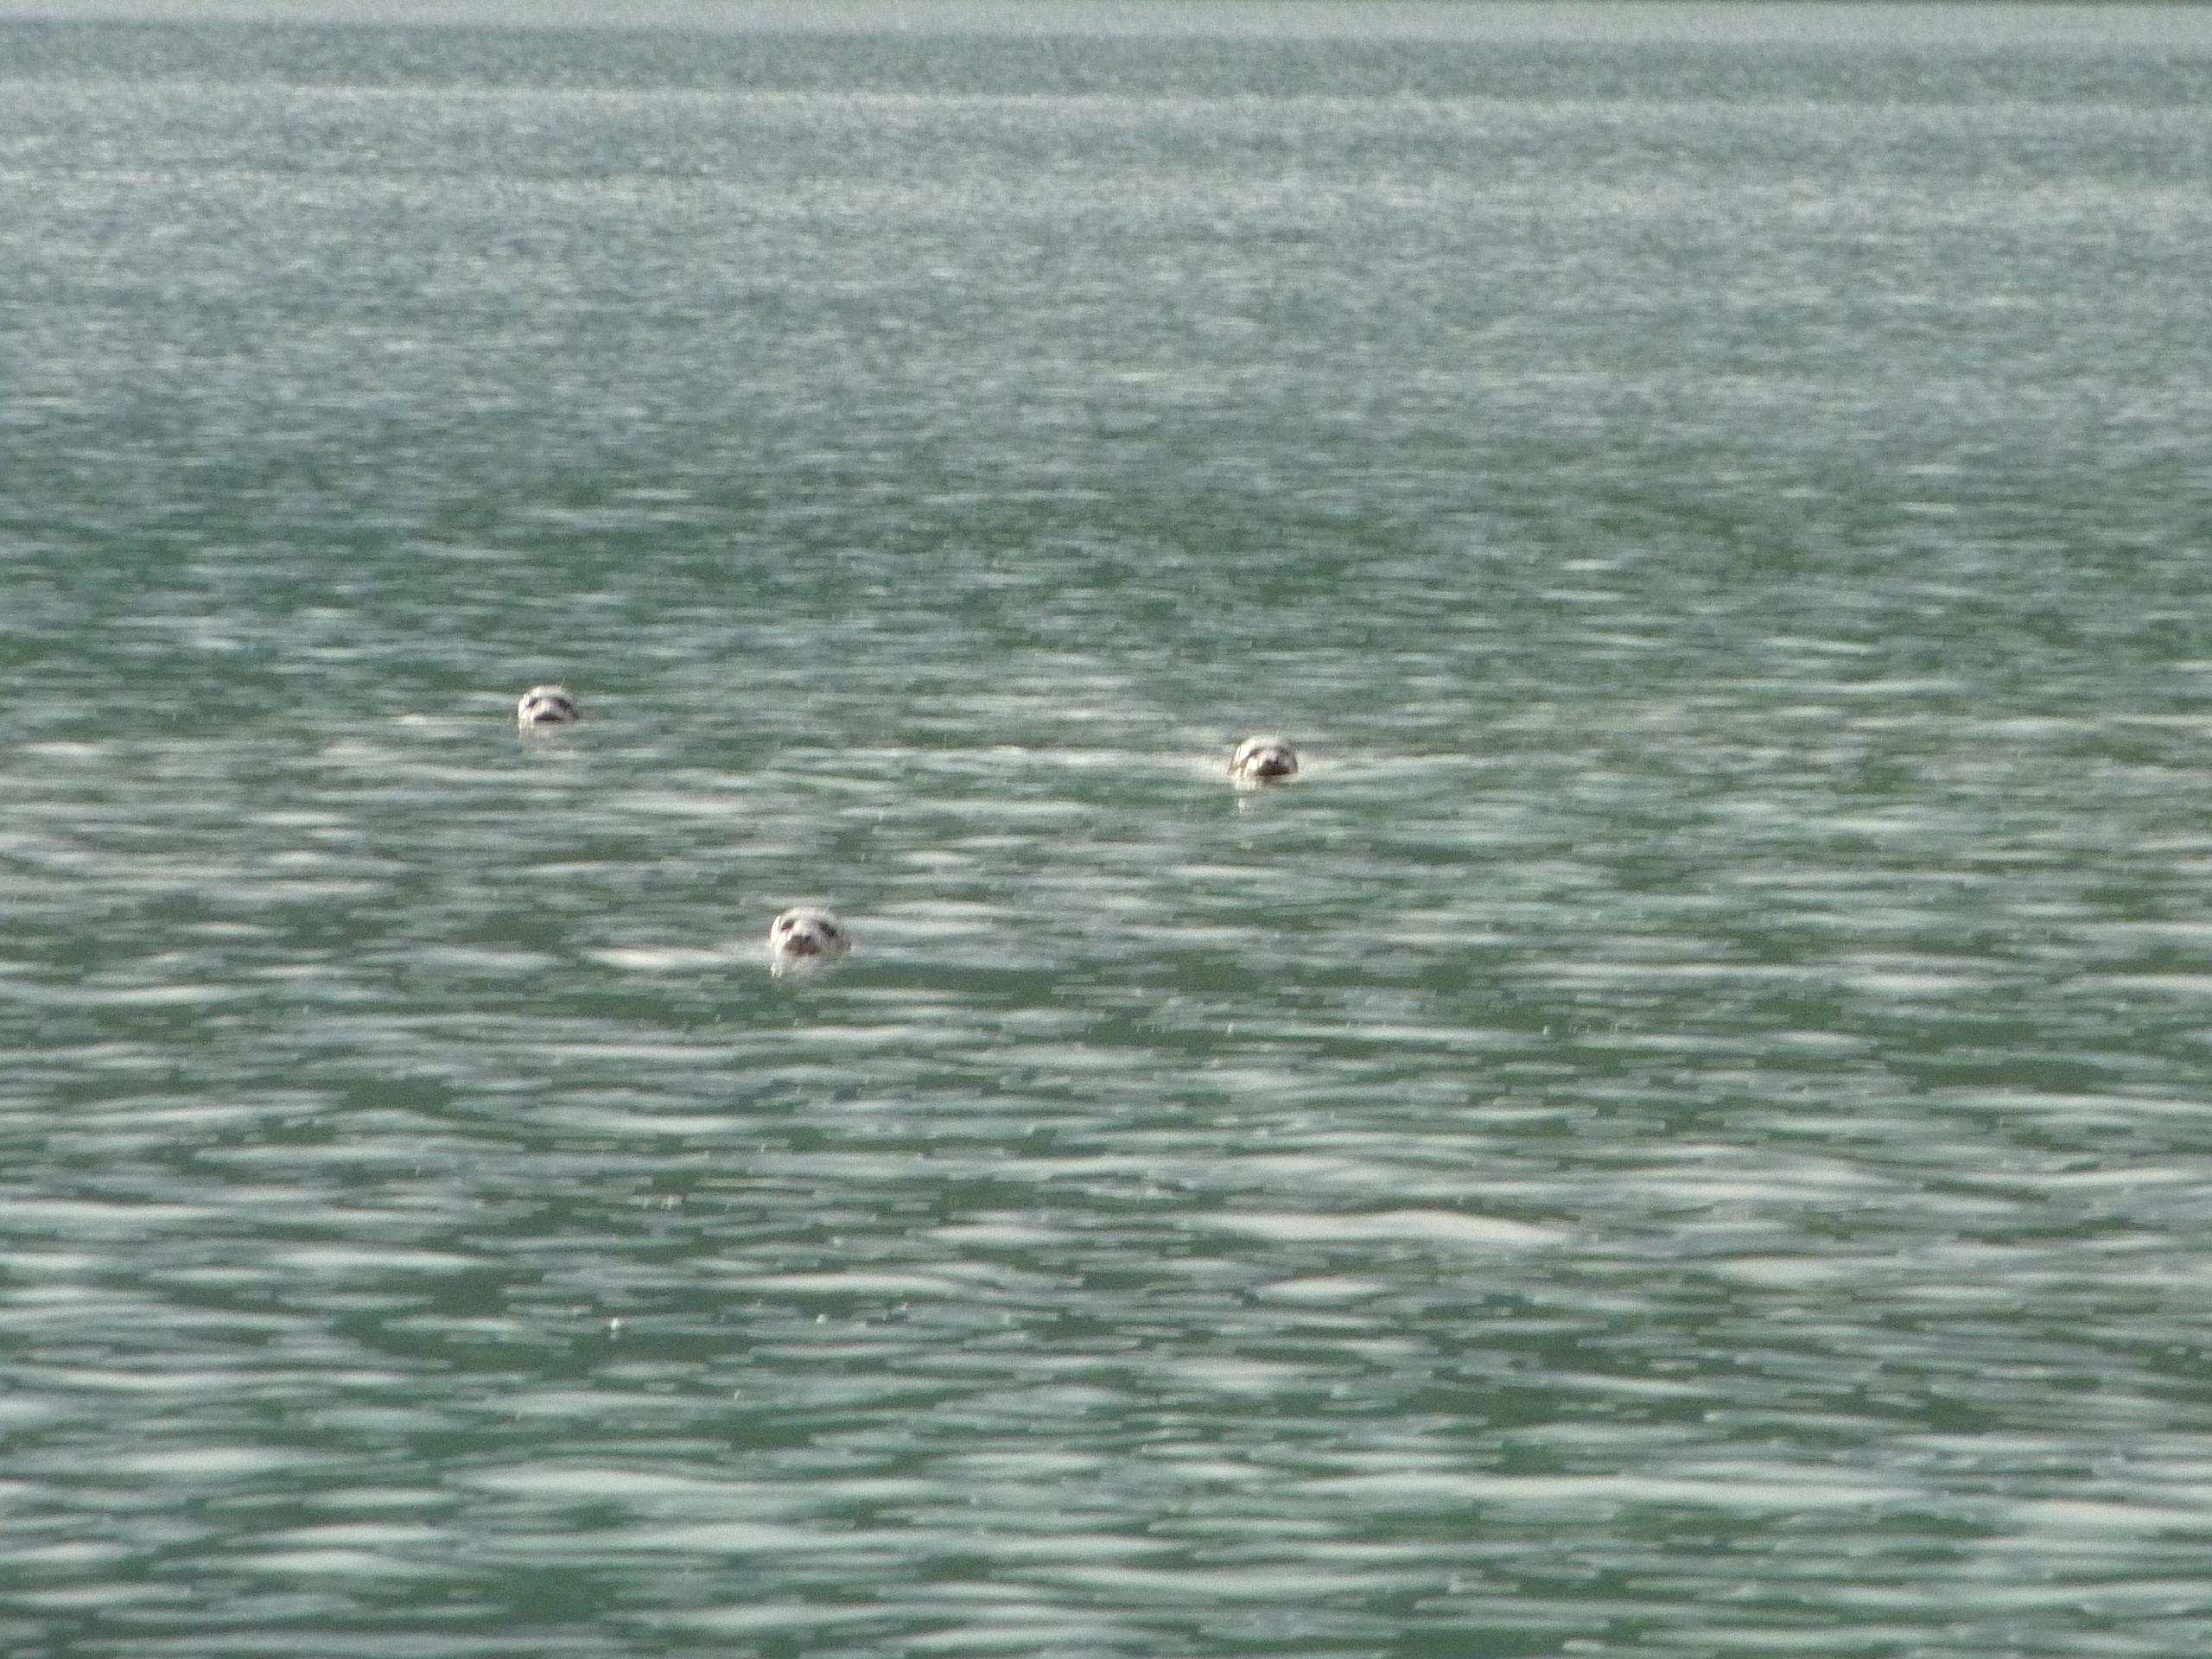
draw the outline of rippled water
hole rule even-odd
[[[23,1655],[1503,1655],[2200,1656],[2212,1647],[2212,1388],[2207,1381],[2212,524],[2212,131],[2206,13],[1928,10],[1908,48],[1853,11],[1419,13],[1416,40],[1332,39],[1351,12],[1239,11],[984,16],[970,34],[0,26],[0,1637]],[[859,941],[841,970],[779,980],[760,955],[767,918],[801,899],[835,904]],[[1301,744],[1297,783],[1240,796],[1221,773],[1230,742],[1265,728]],[[578,690],[585,724],[521,738],[512,700],[550,677]]]

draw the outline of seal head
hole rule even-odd
[[[1234,750],[1228,769],[1232,779],[1241,785],[1252,786],[1284,780],[1296,775],[1300,764],[1294,748],[1281,737],[1271,734],[1257,734],[1247,738]]]
[[[581,718],[580,706],[575,696],[561,684],[545,684],[531,687],[518,701],[516,711],[518,725],[525,728],[575,722]]]
[[[785,909],[772,920],[768,931],[768,947],[773,968],[779,972],[803,964],[823,964],[844,957],[850,948],[849,936],[842,922],[824,909],[802,906]]]

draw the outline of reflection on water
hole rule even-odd
[[[1,479],[5,1195],[3,1630],[22,1652],[320,1653],[1209,1654],[1885,1652],[2196,1656],[2208,1639],[2202,1003],[2212,980],[2199,482],[2205,219],[2194,22],[2158,55],[1939,51],[1897,104],[1869,105],[1866,48],[1830,43],[1730,72],[1703,47],[1436,48],[1402,98],[1371,51],[1068,41],[1048,83],[1029,44],[961,69],[885,39],[773,37],[782,71],[687,37],[361,35],[359,83],[319,84],[329,41],[289,34],[155,86],[144,32],[0,26],[34,67],[0,111],[14,461]],[[834,906],[857,941],[834,974],[772,974],[767,923],[794,904]],[[1279,728],[1300,748],[1294,784],[1236,791],[1230,745]],[[590,717],[518,734],[513,699],[558,678]]]

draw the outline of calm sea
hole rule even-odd
[[[677,1652],[791,1659],[1493,1658],[2202,1659],[2212,1620],[2212,10],[1245,6],[760,13],[634,30],[20,19],[0,28],[0,1648],[27,1659],[613,1659]],[[836,906],[858,941],[841,971],[778,979],[760,955],[768,918],[800,900]],[[1223,762],[1255,729],[1301,746],[1300,780],[1240,796]],[[588,721],[525,741],[512,701],[542,679],[575,688]]]

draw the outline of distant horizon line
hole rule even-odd
[[[1016,34],[1040,37],[1135,37],[1388,41],[1806,43],[2110,46],[2149,35],[2171,46],[2176,22],[2193,19],[2204,46],[2212,50],[2212,8],[2194,0],[631,0],[615,8],[590,0],[479,0],[457,5],[431,0],[0,0],[0,23],[207,24],[735,34]]]

